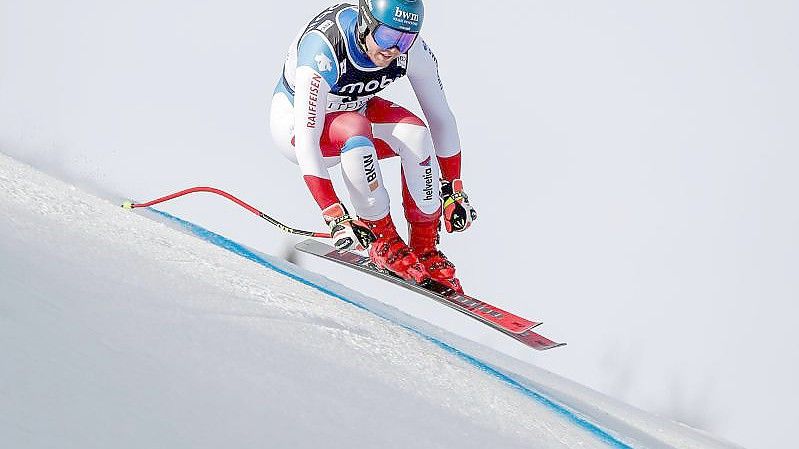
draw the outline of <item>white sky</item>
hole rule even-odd
[[[777,447],[788,442],[788,429],[799,418],[791,406],[774,409],[775,397],[798,398],[799,361],[791,331],[799,293],[796,191],[799,55],[799,3],[786,1],[564,2],[509,1],[495,4],[429,0],[424,35],[437,54],[448,97],[459,121],[464,149],[464,180],[481,218],[467,234],[444,238],[444,249],[456,263],[467,291],[514,311],[547,322],[542,331],[571,345],[554,353],[536,354],[424,301],[326,265],[303,259],[309,267],[345,281],[429,320],[652,411],[668,415],[750,447]],[[322,229],[324,225],[296,169],[272,147],[267,127],[267,107],[288,43],[301,25],[326,4],[322,2],[194,1],[116,3],[103,1],[0,0],[0,150],[94,189],[143,200],[198,183],[228,189],[294,225]],[[167,210],[264,251],[280,252],[286,243],[281,234],[220,200],[200,197],[181,201]],[[417,109],[405,81],[389,88],[389,97]],[[398,194],[398,168],[382,170]]]

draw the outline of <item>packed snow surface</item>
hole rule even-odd
[[[262,255],[187,223],[156,214],[130,212],[0,155],[0,371],[0,446],[9,448],[276,447],[607,448],[724,448],[732,446],[684,426],[645,413],[545,371],[469,342],[289,263]]]

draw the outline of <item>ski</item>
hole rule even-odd
[[[388,281],[435,300],[483,323],[507,335],[528,346],[538,350],[545,350],[564,345],[563,343],[557,343],[531,330],[542,323],[531,321],[511,313],[478,299],[459,293],[444,285],[431,279],[419,284],[402,279],[389,271],[376,267],[367,256],[345,250],[339,250],[334,247],[313,239],[308,239],[295,245],[296,250],[323,258],[358,270]]]
[[[538,350],[545,350],[567,345],[565,343],[557,343],[531,330],[529,330],[519,334],[508,334],[513,338],[528,346]]]

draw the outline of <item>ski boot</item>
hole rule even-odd
[[[378,267],[386,269],[406,280],[420,284],[431,277],[411,249],[398,234],[390,215],[382,219],[374,221],[362,219],[362,221],[375,235],[378,239],[370,244],[369,251],[370,258]]]
[[[422,264],[433,279],[447,286],[460,293],[464,292],[459,280],[455,276],[455,267],[436,246],[439,242],[439,233],[440,223],[438,220],[431,222],[413,222],[409,223],[409,242],[412,249]]]

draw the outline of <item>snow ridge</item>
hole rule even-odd
[[[209,242],[310,287],[354,306],[374,313],[432,342],[446,351],[468,362],[489,375],[498,379],[550,409],[554,412],[563,416],[575,425],[591,433],[611,447],[619,449],[632,449],[632,447],[575,412],[513,379],[510,375],[471,355],[458,349],[431,335],[427,335],[420,330],[394,320],[389,316],[371,310],[366,306],[353,299],[304,278],[300,275],[278,267],[256,252],[236,242],[190,222],[156,209],[151,209],[157,214],[181,226],[195,235]]]

